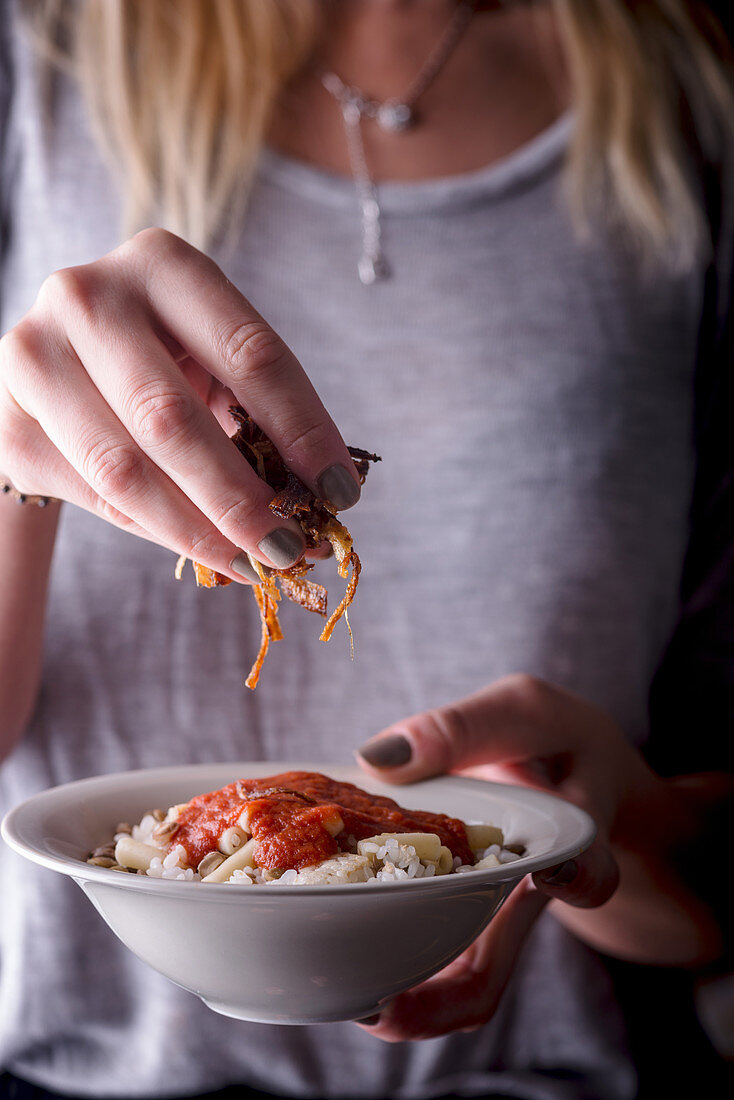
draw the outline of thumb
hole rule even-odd
[[[558,740],[550,704],[555,702],[553,689],[544,683],[525,676],[513,676],[497,682],[489,687],[454,704],[422,713],[387,728],[360,747],[357,760],[371,773],[397,783],[411,782],[431,776],[481,764],[518,764],[532,757],[550,755],[558,750]]]
[[[358,762],[369,771],[381,777],[389,776],[390,782],[408,783],[430,776],[447,772],[456,766],[456,758],[459,744],[465,744],[467,738],[463,723],[456,715],[449,716],[444,710],[435,710],[419,715],[384,730],[360,747],[357,753]]]

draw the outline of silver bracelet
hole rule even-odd
[[[0,488],[3,494],[8,495],[18,503],[21,504],[31,503],[43,509],[50,504],[62,502],[57,498],[47,496],[33,495],[24,493],[18,490],[10,483],[4,480],[0,480]]]

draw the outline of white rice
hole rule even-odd
[[[234,871],[226,883],[234,885],[320,885],[354,883],[395,883],[436,876],[436,866],[434,862],[420,860],[413,846],[401,844],[392,837],[383,845],[362,841],[362,854],[341,854],[299,871],[289,869],[279,875],[262,868],[248,868]],[[521,857],[494,844],[490,849],[475,851],[476,860],[489,856],[495,861],[488,866],[500,866],[502,862],[511,862]],[[454,874],[474,871],[473,865],[463,865],[459,857],[454,857]]]
[[[155,827],[157,823],[155,817],[151,814],[145,814],[139,824],[132,826],[132,838],[147,844],[158,846],[152,836]]]
[[[146,873],[150,877],[172,880],[191,881],[200,881],[201,876],[186,864],[186,851],[182,845],[177,845],[161,859],[154,857]]]

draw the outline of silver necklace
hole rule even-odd
[[[383,101],[375,100],[356,87],[348,85],[334,72],[324,72],[321,78],[323,86],[336,100],[342,114],[349,158],[361,219],[361,252],[356,270],[362,283],[368,285],[389,275],[381,244],[381,213],[377,189],[367,162],[361,125],[364,119],[373,119],[384,132],[399,134],[410,128],[416,121],[415,105],[439,74],[469,23],[475,8],[476,0],[461,0],[440,39],[402,97]]]

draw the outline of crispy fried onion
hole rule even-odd
[[[229,410],[239,426],[232,440],[255,471],[276,492],[269,507],[279,518],[294,518],[302,529],[307,547],[313,549],[326,540],[331,545],[337,562],[339,575],[348,581],[344,595],[322,629],[320,640],[329,641],[337,622],[344,616],[349,634],[352,658],[354,654],[353,636],[347,612],[357,589],[361,567],[350,533],[336,518],[336,508],[328,501],[319,499],[288,469],[271,441],[240,406],[234,406]],[[252,586],[261,621],[261,639],[258,653],[245,683],[251,689],[255,688],[271,641],[281,640],[283,636],[276,608],[282,592],[287,598],[308,610],[327,618],[327,589],[307,578],[314,565],[302,560],[286,570],[267,569],[254,558],[249,558],[260,579],[260,584]],[[199,563],[192,562],[197,585],[205,587],[223,586],[231,583],[230,579]],[[349,447],[361,485],[365,479],[370,463],[380,461],[379,456],[358,448]],[[181,556],[176,563],[175,576],[179,580],[187,557]]]
[[[323,537],[331,544],[338,566],[339,575],[343,578],[349,578],[345,593],[341,601],[324,626],[320,637],[321,641],[328,641],[336,624],[342,616],[346,616],[346,622],[349,632],[352,655],[353,657],[353,636],[346,612],[354,597],[361,570],[361,562],[353,548],[353,541],[349,532],[336,518],[332,518],[323,529]],[[348,575],[351,566],[351,576]]]
[[[305,803],[316,805],[316,799],[303,792],[285,787],[271,787],[263,789],[257,789],[250,791],[246,790],[242,785],[238,785],[237,792],[238,796],[244,801],[253,801],[271,797],[276,794],[283,794],[292,796]]]

